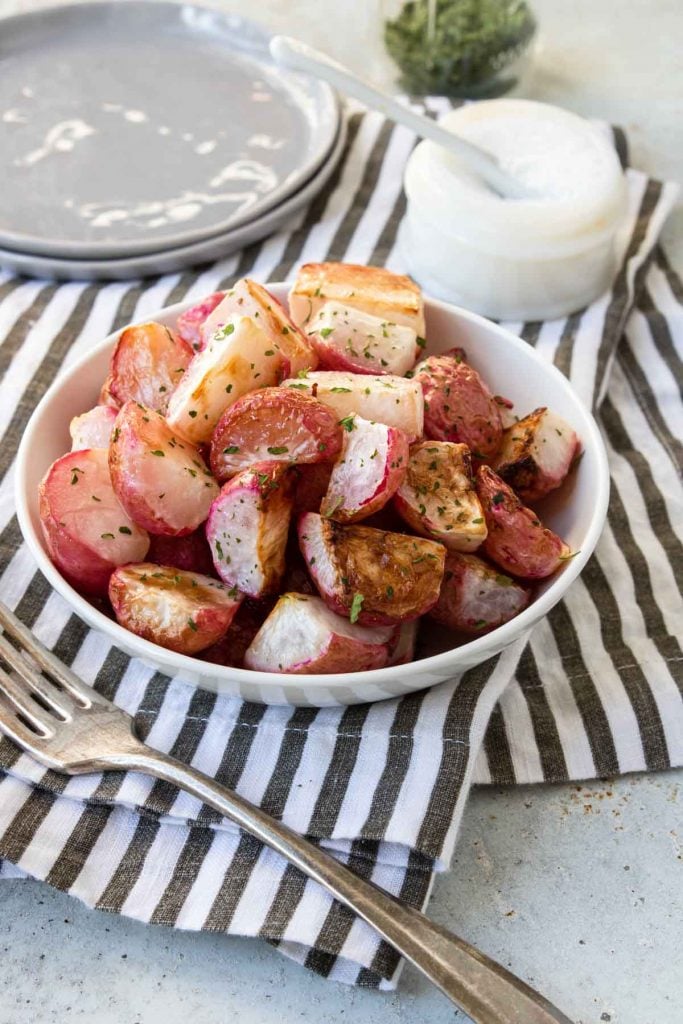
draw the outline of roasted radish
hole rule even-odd
[[[436,440],[457,442],[467,444],[475,458],[487,460],[492,458],[498,450],[502,439],[501,408],[477,372],[465,362],[465,355],[461,349],[454,349],[442,355],[430,357],[418,364],[413,378],[420,383],[423,389],[425,414],[424,427],[426,437]]]
[[[240,603],[241,596],[218,581],[206,576],[148,562],[122,566],[112,574],[109,584],[109,596],[118,622],[133,633],[162,647],[187,655],[192,655],[216,643],[227,631]]]
[[[352,624],[346,619],[330,611],[319,597],[289,592],[282,595],[247,650],[244,659],[245,667],[258,670],[291,674],[334,673],[375,669],[387,665],[389,648],[393,635],[393,628],[385,626],[366,627]]]
[[[103,388],[100,404],[121,405],[130,399],[162,412],[166,410],[171,395],[177,386],[192,358],[192,348],[170,329],[155,322],[125,328],[120,335],[111,359],[110,372]]]
[[[69,453],[53,463],[39,487],[39,512],[44,535],[51,558],[66,578],[78,589],[94,595],[106,595],[110,574],[119,565],[144,559],[149,547],[149,535],[131,520],[119,502],[111,483],[106,449],[88,449]]]
[[[472,634],[485,633],[512,619],[527,606],[530,598],[530,591],[475,556],[450,552],[446,559],[446,566],[439,600],[429,614],[433,619],[454,630]]]
[[[364,374],[391,374],[402,376],[414,366],[419,350],[416,333],[411,327],[385,320],[339,302],[326,302],[307,326],[306,333],[318,354],[320,369],[347,371]]]
[[[215,572],[210,550],[204,529],[201,527],[192,533],[181,536],[165,536],[157,534],[150,534],[150,546],[146,557],[147,561],[205,575],[212,576]]]
[[[358,522],[378,511],[393,497],[406,474],[409,447],[406,435],[399,429],[380,423],[374,423],[357,416],[350,416],[345,419],[344,441],[341,454],[333,468],[327,492],[320,509],[322,515],[340,522]]]
[[[113,487],[122,505],[134,521],[150,532],[170,536],[180,536],[193,532],[206,518],[219,489],[196,447],[176,435],[161,415],[135,402],[126,402],[118,414],[109,451],[109,463]]]
[[[229,586],[237,586],[242,593],[255,598],[276,591],[285,567],[285,551],[292,506],[291,481],[288,469],[282,463],[264,462],[255,464],[226,483],[211,507],[206,530],[216,570],[221,579]]]
[[[544,578],[555,572],[572,554],[570,549],[559,536],[543,526],[535,512],[524,506],[509,486],[488,466],[482,464],[476,472],[476,487],[484,512],[489,533],[482,548],[490,559],[506,571],[519,578],[528,580]]]
[[[410,441],[420,438],[423,432],[424,404],[421,387],[417,381],[391,375],[380,376],[328,371],[311,372],[298,379],[290,379],[283,382],[283,387],[309,394],[335,411],[340,421],[352,414],[357,414],[368,420],[384,423],[404,431]]]
[[[419,620],[414,619],[402,622],[396,629],[391,643],[388,664],[392,666],[408,663],[414,660],[416,643],[419,626]]]
[[[508,483],[522,500],[534,502],[540,499],[562,484],[580,450],[580,442],[575,432],[568,423],[545,407],[541,407],[505,430],[501,447],[493,464],[498,475]]]
[[[422,296],[419,287],[408,277],[394,273],[383,268],[341,263],[309,263],[301,267],[289,295],[289,310],[294,322],[305,329],[315,316],[322,305],[329,301],[339,302],[371,314],[382,320],[405,325],[413,329],[417,336],[425,336],[425,326]]]
[[[362,526],[343,526],[310,512],[300,518],[298,526],[299,543],[310,572],[323,599],[334,612],[367,625],[400,623],[404,620],[416,618],[428,611],[437,602],[444,568],[445,549],[442,545],[426,539],[378,530]]]
[[[222,482],[258,461],[281,461],[290,464],[314,463],[334,460],[340,452],[342,443],[342,429],[335,414],[324,404],[299,391],[281,388],[266,388],[245,395],[226,410],[217,424],[211,444],[211,466],[216,477]]]
[[[314,369],[317,363],[315,352],[305,336],[289,317],[283,307],[263,286],[247,277],[237,282],[211,314],[202,327],[204,344],[208,344],[215,332],[219,332],[236,316],[248,316],[257,322],[267,337],[269,344],[280,356],[282,363],[281,377],[293,376],[306,369]]]
[[[72,452],[89,448],[108,448],[117,414],[117,410],[113,406],[103,405],[97,405],[92,409],[72,419],[69,428],[72,440]]]
[[[469,449],[466,445],[447,442],[424,441],[411,446],[406,476],[399,488],[394,501],[395,507],[404,520],[418,533],[442,542],[449,550],[473,551],[484,541],[487,531],[483,511],[474,486]]]
[[[225,292],[215,292],[189,308],[177,318],[176,329],[179,336],[190,346],[193,351],[199,351],[203,346],[202,327],[213,310],[224,300]]]

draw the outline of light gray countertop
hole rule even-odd
[[[679,1024],[683,1002],[683,877],[681,773],[671,772],[583,785],[474,791],[469,801],[452,871],[437,881],[429,912],[541,989],[579,1024]],[[399,993],[390,996],[353,990],[323,981],[283,958],[265,944],[223,937],[172,932],[89,911],[43,884],[15,881],[0,884],[0,1024],[56,1024],[79,1019],[105,1024],[212,1024],[232,1019],[244,1024],[328,1024],[352,1020],[361,1024],[434,1024],[465,1019],[411,970],[405,971]],[[683,11],[677,0],[534,0],[544,38],[532,92],[535,97],[623,125],[630,134],[634,162],[657,176],[683,180],[680,103],[683,92],[683,63],[680,58]],[[250,12],[260,20],[327,47],[359,67],[358,37],[363,38],[374,4],[367,0],[264,0],[251,6],[237,0],[213,5]],[[683,215],[680,205],[666,229],[665,246],[673,263],[683,271]],[[33,0],[0,0],[0,15],[39,5]]]

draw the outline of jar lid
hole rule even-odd
[[[406,169],[405,187],[408,198],[422,215],[443,231],[484,249],[519,258],[558,257],[590,248],[614,234],[626,211],[626,190],[624,176],[613,146],[604,129],[576,115],[551,105],[516,99],[497,99],[469,104],[448,113],[440,121],[441,125],[494,154],[506,170],[530,187],[536,195],[528,199],[506,199],[496,194],[454,155],[433,143],[424,140],[413,150]]]

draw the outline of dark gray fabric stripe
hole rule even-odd
[[[670,288],[678,302],[683,304],[683,280],[673,267],[665,251],[660,245],[656,247],[655,254],[655,258],[658,265],[665,275]]]
[[[355,764],[360,746],[362,729],[369,712],[369,705],[355,705],[346,708],[339,722],[338,732],[333,753],[324,779],[318,795],[308,828],[309,834],[319,837],[328,837],[332,835],[342,804],[347,792],[349,780]]]
[[[205,859],[211,848],[216,834],[213,830],[201,826],[190,829],[183,849],[174,868],[172,876],[150,919],[150,923],[171,926],[175,926],[179,915],[197,879]]]
[[[512,785],[516,783],[516,778],[504,719],[499,703],[494,709],[488,724],[484,739],[484,748],[486,755],[492,784],[499,785]]]
[[[47,883],[63,891],[68,891],[78,878],[98,839],[108,822],[112,809],[108,807],[85,804],[83,811],[79,819],[45,879]]]
[[[543,773],[544,780],[548,782],[567,781],[569,776],[556,722],[548,703],[533,653],[528,643],[521,656],[516,676],[528,707]]]
[[[618,155],[622,169],[626,169],[629,165],[629,150],[627,137],[623,129],[618,126],[612,126],[612,132],[614,145]]]
[[[256,729],[266,710],[264,705],[245,703],[241,707],[238,717],[227,742],[223,756],[215,777],[218,782],[230,789],[236,789],[243,771],[256,734]],[[219,822],[222,818],[214,809],[204,806],[198,816],[198,821],[206,824]]]
[[[656,394],[650,387],[646,376],[636,358],[627,338],[621,344],[618,358],[619,364],[628,380],[636,400],[652,431],[669,455],[679,471],[683,471],[683,440],[671,431],[660,411]]]
[[[19,288],[27,283],[27,278],[13,277],[5,281],[0,287],[0,304],[14,292]],[[5,338],[0,338],[0,345],[4,344]]]
[[[667,316],[656,307],[651,292],[646,286],[642,288],[638,309],[646,319],[655,345],[662,359],[671,371],[679,386],[683,388],[683,362],[679,356],[674,344]]]
[[[307,731],[318,715],[318,709],[312,708],[300,707],[294,709],[285,729],[277,759],[261,801],[261,806],[273,817],[281,819],[303,754],[307,738]]]
[[[234,913],[263,849],[263,844],[244,832],[240,838],[232,861],[226,872],[219,891],[203,926],[206,931],[228,931]]]
[[[156,820],[142,815],[138,820],[135,831],[127,848],[96,904],[97,909],[119,914],[125,902],[140,876],[160,826]]]
[[[396,241],[398,228],[406,210],[406,204],[405,193],[401,190],[395,202],[390,215],[373,249],[369,259],[370,265],[384,265]]]
[[[274,897],[259,931],[259,936],[274,943],[279,942],[283,937],[294,913],[303,896],[307,881],[306,876],[299,870],[289,863],[283,874]]]
[[[523,324],[521,332],[521,337],[529,344],[533,347],[536,345],[543,325],[543,321],[530,321]]]
[[[4,377],[12,360],[24,343],[33,325],[43,314],[46,308],[58,289],[58,284],[50,284],[40,290],[29,307],[20,316],[4,337],[0,352],[0,378]]]
[[[565,376],[569,377],[571,369],[572,357],[574,349],[574,344],[581,326],[581,321],[585,310],[571,315],[566,319],[554,357],[554,363],[557,367]]]

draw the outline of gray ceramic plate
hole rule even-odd
[[[323,83],[272,67],[267,54],[268,35],[246,19],[188,5],[121,1],[52,8],[0,21],[0,245],[19,252],[85,259],[128,257],[191,244],[233,229],[259,217],[297,192],[327,158],[339,129],[339,107],[333,91]]]
[[[235,251],[276,231],[313,199],[328,181],[342,154],[347,134],[346,123],[342,120],[338,134],[327,160],[299,191],[272,210],[242,226],[215,237],[159,253],[109,260],[72,260],[17,252],[0,248],[0,266],[21,275],[62,280],[121,280],[176,272],[186,267],[221,259]]]

